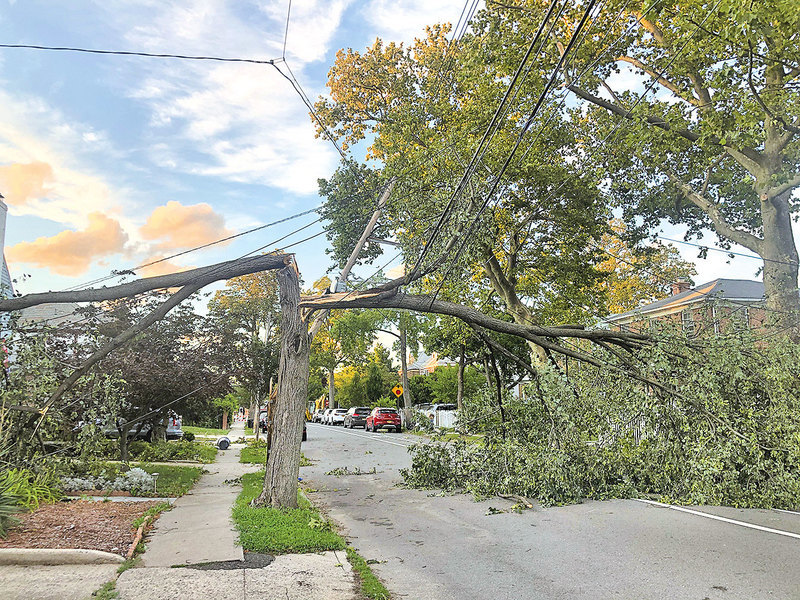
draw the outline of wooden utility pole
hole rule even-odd
[[[299,278],[296,269],[293,265],[278,271],[277,278],[280,286],[281,322],[281,345],[276,398],[273,402],[274,427],[270,433],[269,446],[263,490],[255,503],[285,508],[296,508],[301,442],[309,373],[310,339],[306,322],[301,318]]]

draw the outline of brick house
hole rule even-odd
[[[604,321],[610,325],[622,329],[633,331],[649,331],[661,323],[670,323],[679,324],[688,335],[698,335],[704,333],[719,333],[735,328],[761,329],[767,316],[764,306],[764,286],[762,282],[738,279],[716,279],[707,283],[693,287],[686,281],[679,281],[672,284],[672,294],[668,297],[636,308],[630,311],[608,316]]]

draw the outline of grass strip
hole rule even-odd
[[[390,600],[390,594],[388,590],[374,574],[370,568],[366,560],[361,556],[349,545],[346,549],[347,557],[358,578],[362,595],[373,600]]]
[[[249,504],[262,491],[264,471],[242,475],[243,490],[239,495],[233,509],[233,518],[240,533],[240,542],[244,550],[271,554],[316,552],[344,549],[357,578],[362,596],[374,600],[390,600],[390,593],[370,569],[368,562],[336,532],[332,523],[321,514],[302,493],[298,492],[298,509],[279,509],[268,507],[253,507]]]
[[[330,550],[343,550],[346,545],[342,537],[335,532],[331,523],[322,517],[317,509],[302,495],[298,494],[299,509],[280,509],[269,507],[253,507],[248,504],[260,494],[263,485],[264,471],[242,475],[243,490],[238,497],[233,509],[233,518],[240,533],[240,542],[244,549],[250,551],[275,554],[320,552]]]

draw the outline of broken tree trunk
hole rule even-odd
[[[302,431],[309,373],[310,341],[306,322],[301,318],[299,278],[293,265],[279,271],[277,276],[280,288],[281,318],[281,346],[274,420],[274,431],[271,436],[263,490],[255,503],[283,508],[296,508]]]

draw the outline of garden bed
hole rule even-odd
[[[30,513],[17,515],[21,523],[13,528],[6,539],[0,539],[0,548],[46,548],[50,549],[69,548],[92,549],[125,555],[134,539],[135,533],[134,521],[141,518],[149,510],[162,504],[158,501],[146,502],[111,502],[73,501],[44,505]]]

